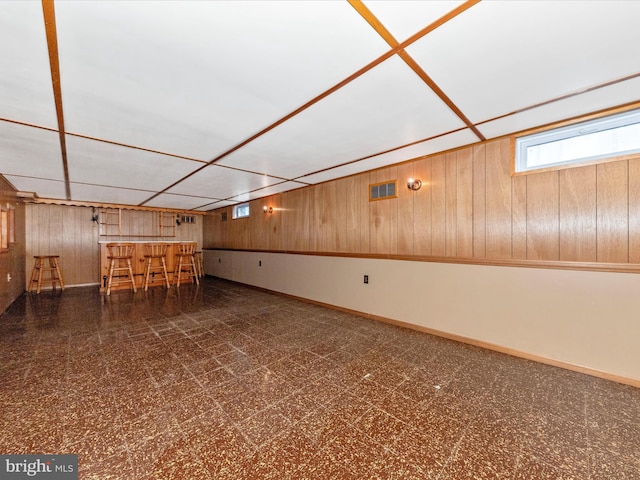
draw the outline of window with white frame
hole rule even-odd
[[[242,203],[244,204],[239,204],[234,206],[233,208],[232,217],[233,219],[244,218],[249,217],[250,213],[249,203]]]
[[[545,168],[599,160],[631,154],[640,153],[640,109],[595,119],[516,138],[515,167],[515,172],[525,172]]]

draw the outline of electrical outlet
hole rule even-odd
[[[7,273],[7,282],[10,282],[12,278],[11,274],[9,273]]]
[[[368,284],[369,282],[369,277],[368,275],[364,275],[364,284]]]
[[[262,262],[260,259],[259,264],[260,268],[262,266]]]

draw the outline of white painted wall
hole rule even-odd
[[[640,382],[640,276],[634,274],[454,264],[253,252],[204,250],[205,270],[207,274],[267,289],[461,336],[513,350],[630,379]],[[369,275],[369,285],[363,283],[364,274]]]

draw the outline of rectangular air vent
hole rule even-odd
[[[221,215],[221,221],[227,221],[227,212],[222,212]]]
[[[184,224],[194,224],[196,223],[195,216],[193,215],[181,215],[181,223]]]
[[[381,183],[373,184],[369,186],[369,200],[371,201],[380,200],[397,197],[396,190],[397,192],[397,181],[390,181]]]

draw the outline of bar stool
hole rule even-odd
[[[166,255],[169,244],[164,244],[153,243],[149,244],[144,244],[145,253],[144,256],[145,260],[144,279],[144,291],[148,290],[150,276],[155,277],[156,272],[163,275],[161,279],[163,279],[167,288],[170,288],[170,283],[168,277],[166,266]],[[158,265],[154,265],[154,260],[158,261]]]
[[[109,261],[109,271],[107,285],[107,295],[110,295],[112,286],[117,285],[130,283],[135,293],[137,291],[134,278],[131,262],[133,255],[135,244],[131,243],[108,243],[107,248],[109,253],[107,257]],[[122,262],[126,262],[123,267]],[[114,276],[118,279],[114,281]],[[124,271],[124,275],[120,274]],[[121,277],[125,277],[123,280]]]
[[[194,254],[194,260],[198,277],[204,277],[204,272],[202,255],[202,251],[195,251]]]
[[[29,286],[29,291],[31,291],[35,284],[37,288],[36,293],[39,294],[43,283],[50,283],[55,291],[57,281],[59,282],[62,290],[64,290],[64,284],[60,270],[58,261],[59,255],[45,255],[43,256],[34,256],[35,261]],[[45,266],[45,260],[48,260],[48,266]],[[44,276],[45,272],[48,276]]]
[[[185,243],[180,243],[176,244],[176,264],[177,266],[174,272],[175,285],[179,287],[184,276],[187,279],[195,279],[195,283],[199,285],[199,281],[195,261],[196,242],[189,242]]]

